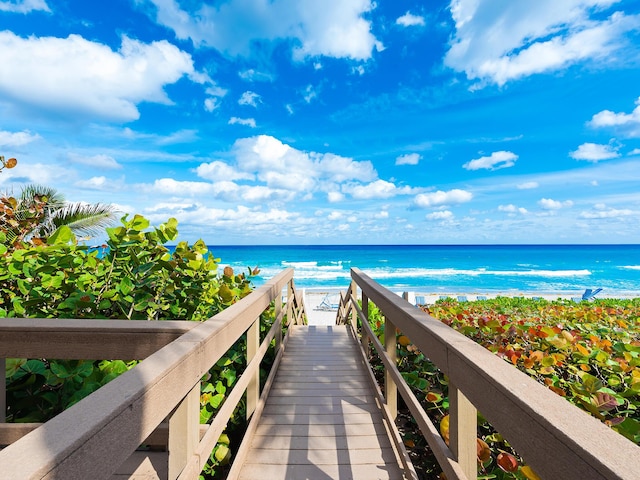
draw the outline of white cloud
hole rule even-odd
[[[19,147],[28,144],[41,138],[38,134],[31,134],[29,131],[25,130],[26,131],[16,132],[0,131],[0,146],[9,147]]]
[[[75,182],[74,185],[87,189],[104,191],[108,192],[121,189],[123,183],[123,179],[115,180],[115,181],[104,176],[100,176],[96,177],[92,177],[88,179]]]
[[[85,165],[101,169],[121,169],[122,167],[114,158],[108,155],[102,154],[95,155],[91,156],[86,156],[73,153],[68,154],[69,161],[73,163]]]
[[[414,15],[407,11],[404,15],[396,19],[396,24],[406,27],[413,26],[425,26],[425,21],[424,17]]]
[[[0,11],[26,14],[32,11],[42,11],[51,12],[45,0],[14,0],[12,1],[0,1]]]
[[[221,99],[229,92],[227,90],[213,83],[213,84],[205,89],[205,93],[209,96],[204,100],[204,107],[207,112],[212,112],[218,108],[221,104]]]
[[[223,180],[229,181],[240,180],[253,180],[256,176],[250,173],[243,172],[221,161],[213,161],[209,163],[203,163],[196,168],[196,172],[198,176],[204,179],[216,182]]]
[[[454,219],[454,215],[451,211],[445,210],[441,211],[437,211],[429,214],[427,214],[425,218],[429,220],[438,220],[445,221]]]
[[[618,218],[631,216],[640,215],[640,212],[635,211],[628,209],[617,209],[609,208],[602,204],[594,205],[594,210],[588,211],[584,211],[579,214],[580,218],[589,219],[599,219]]]
[[[251,91],[247,91],[243,93],[238,101],[238,104],[256,107],[258,106],[258,103],[261,103],[261,95]]]
[[[141,102],[172,104],[164,89],[165,85],[175,83],[186,75],[196,82],[206,82],[207,78],[195,72],[191,56],[166,41],[158,41],[147,44],[123,36],[120,49],[116,52],[106,45],[86,40],[77,34],[66,38],[44,37],[20,38],[8,30],[0,33],[0,95],[31,106],[68,115],[88,114],[110,120],[129,121],[139,119],[139,113],[136,105]]]
[[[312,85],[308,85],[305,89],[303,93],[303,97],[306,103],[311,103],[311,101],[315,99],[318,95],[316,91]]]
[[[573,204],[573,202],[569,200],[563,202],[551,199],[546,198],[542,198],[538,203],[543,209],[548,210],[558,210],[564,207],[571,207]]]
[[[212,184],[204,182],[180,181],[170,178],[156,179],[152,185],[145,187],[146,188],[161,194],[186,195],[201,195],[213,193],[213,188]]]
[[[365,185],[352,184],[354,185],[345,185],[343,188],[343,192],[351,194],[353,198],[362,200],[363,199],[379,199],[390,198],[399,195],[407,195],[412,193],[412,189],[408,187],[397,188],[393,183],[382,180],[377,180]]]
[[[374,218],[379,219],[384,219],[389,218],[389,212],[386,210],[382,210],[374,215]]]
[[[422,158],[422,156],[416,153],[410,153],[412,154],[407,154],[399,156],[396,158],[395,165],[417,165]]]
[[[611,145],[606,145],[591,143],[585,143],[580,145],[576,151],[570,152],[571,157],[577,160],[584,160],[592,162],[596,162],[609,159],[617,158],[621,155],[617,152],[617,148]]]
[[[521,190],[534,189],[539,187],[539,186],[538,182],[532,181],[528,181],[530,182],[526,182],[517,185],[517,188]]]
[[[637,149],[633,149],[631,152],[630,151],[628,155],[632,156],[633,155],[640,155],[640,148],[635,148]]]
[[[638,98],[635,103],[637,106],[630,114],[622,113],[616,113],[609,110],[602,111],[594,115],[589,123],[590,127],[599,128],[613,127],[625,136],[633,138],[640,137],[640,98]]]
[[[342,193],[334,191],[332,191],[327,193],[327,200],[331,203],[336,203],[342,201],[345,197]]]
[[[414,199],[414,204],[416,207],[423,208],[433,207],[442,205],[457,204],[464,203],[470,201],[473,197],[472,193],[459,189],[454,189],[446,192],[442,191],[418,194]]]
[[[215,6],[206,4],[197,6],[191,11],[184,11],[175,0],[148,0],[157,8],[148,10],[155,13],[157,22],[174,30],[179,39],[191,39],[196,46],[208,46],[231,55],[249,55],[251,46],[261,42],[290,41],[295,45],[293,52],[294,57],[300,59],[322,55],[330,57],[368,60],[375,49],[382,50],[382,45],[371,32],[371,23],[363,17],[376,6],[371,0],[327,0],[323,1],[275,0],[268,2],[261,0],[231,0]]]
[[[580,61],[593,60],[607,62],[614,57],[613,53],[627,46],[626,33],[637,29],[640,24],[640,16],[626,15],[618,11],[606,17],[605,11],[620,0],[538,0],[534,2],[495,2],[484,0],[452,0],[450,8],[456,27],[450,48],[445,57],[445,65],[459,71],[464,71],[469,79],[478,79],[502,85],[511,80],[534,74],[565,68]]]
[[[234,124],[238,124],[251,127],[252,128],[256,128],[256,123],[255,119],[251,118],[243,119],[244,118],[235,117],[231,117],[228,123],[228,124],[232,125]]]
[[[287,175],[303,175],[310,179],[329,181],[331,183],[339,183],[351,180],[370,181],[376,179],[377,174],[370,161],[358,161],[328,153],[305,152],[295,149],[273,137],[264,135],[240,139],[235,142],[233,150],[239,168],[244,171],[255,173],[262,179],[276,178],[268,176],[271,172]]]
[[[483,169],[494,170],[511,167],[515,165],[515,161],[520,157],[512,152],[506,151],[497,151],[499,152],[494,152],[489,156],[482,157],[470,161],[464,164],[463,167],[468,170],[474,170]]]
[[[498,208],[499,211],[504,212],[511,214],[517,214],[515,213],[524,214],[522,215],[529,213],[526,209],[522,207],[518,207],[512,204],[507,204],[509,205],[500,205]]]

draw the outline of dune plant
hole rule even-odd
[[[120,226],[107,229],[108,242],[98,249],[79,245],[70,227],[62,226],[45,239],[35,241],[31,238],[10,239],[4,230],[0,228],[0,317],[77,318],[102,318],[144,320],[178,319],[202,322],[252,292],[250,278],[257,270],[236,274],[230,267],[218,272],[219,261],[201,240],[190,245],[186,242],[179,242],[172,253],[164,244],[178,239],[177,221],[173,218],[153,228],[145,217],[122,217]],[[44,422],[138,363],[109,359],[98,361],[66,361],[51,359],[8,359],[6,363],[8,420],[14,422]],[[201,408],[201,421],[209,422],[226,397],[226,390],[232,387],[244,368],[246,346],[240,339],[211,370],[202,383]],[[42,213],[40,202],[35,200],[32,218],[17,219],[17,226],[28,230],[29,222],[36,222]],[[229,459],[219,459],[225,448],[217,447],[206,470],[211,474]],[[241,404],[239,412],[231,419],[231,425],[241,425],[245,418]]]
[[[595,417],[633,442],[640,443],[640,300],[603,299],[593,302],[551,301],[504,297],[493,300],[459,303],[451,298],[423,308],[426,312],[480,344],[550,389]],[[448,380],[412,342],[410,338],[397,332],[398,364],[403,376],[440,430],[444,440],[448,441]],[[480,414],[478,425],[478,463],[482,478],[509,478],[536,480],[536,474],[512,448],[507,439],[494,430]],[[427,453],[425,441],[411,426],[412,421],[406,418],[405,444],[416,452]],[[384,335],[380,313],[374,305],[369,304],[370,322],[379,337]],[[430,475],[439,470],[430,455],[419,455],[423,471]]]

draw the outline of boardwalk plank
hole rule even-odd
[[[382,413],[354,338],[346,326],[319,327],[297,327],[293,329],[277,374],[251,442],[251,446],[239,474],[240,479],[282,478],[287,479],[401,479],[403,475],[383,421]]]

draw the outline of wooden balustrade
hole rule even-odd
[[[349,294],[342,297],[338,323],[351,322],[360,331],[364,350],[372,343],[385,367],[385,398],[389,412],[395,411],[396,392],[400,393],[448,479],[469,479],[477,477],[476,440],[478,410],[502,434],[542,479],[589,480],[637,479],[640,471],[640,448],[630,441],[474,342],[420,310],[378,284],[357,268],[351,270],[352,281]],[[399,330],[449,378],[450,426],[450,441],[447,445],[402,377],[395,364],[395,335],[385,335],[385,346],[381,344],[369,326],[367,311],[369,299],[379,308],[385,319],[385,332]],[[357,288],[361,290],[363,310],[357,304]]]
[[[304,304],[293,283],[293,269],[287,269],[237,303],[203,323],[97,320],[0,319],[0,351],[3,358],[114,359],[144,359],[141,363],[44,424],[17,427],[0,423],[0,440],[11,444],[0,452],[0,470],[2,478],[22,479],[59,478],[70,479],[109,478],[134,451],[168,421],[168,479],[197,478],[236,406],[247,391],[248,415],[255,406],[259,395],[259,366],[272,340],[276,338],[277,362],[283,350],[282,331],[284,312],[282,305],[282,290],[287,287],[287,324],[304,322]],[[237,340],[247,334],[248,365],[209,426],[199,425],[200,380]],[[275,301],[275,320],[264,341],[258,345],[260,315],[268,308]],[[2,413],[0,419],[4,419],[4,376],[0,390]]]

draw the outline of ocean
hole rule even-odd
[[[580,294],[587,288],[603,288],[602,296],[640,296],[640,245],[459,245],[445,246],[401,245],[393,246],[350,245],[346,246],[209,246],[209,252],[221,260],[219,264],[232,266],[237,273],[257,266],[261,273],[252,281],[257,287],[284,269],[291,267],[295,269],[294,280],[298,288],[333,291],[347,288],[350,282],[350,269],[356,266],[382,285],[395,292],[410,291],[427,293],[550,294],[559,293],[571,295]]]

